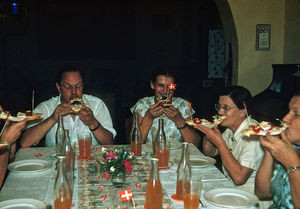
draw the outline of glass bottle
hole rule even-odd
[[[71,145],[69,135],[69,130],[65,130],[64,133],[65,133],[65,137],[63,146],[62,151],[62,156],[63,154],[66,158],[65,157],[66,169],[66,173],[70,186],[72,192],[73,187],[74,169],[75,154]]]
[[[176,194],[176,198],[182,200],[183,200],[183,186],[187,189],[189,190],[190,185],[189,183],[191,179],[192,174],[191,171],[191,167],[189,157],[189,145],[187,142],[183,142],[182,145],[182,150],[180,162],[179,162],[177,170],[177,175]]]
[[[131,152],[133,152],[135,156],[141,156],[142,146],[141,133],[138,118],[138,114],[135,112],[133,112],[133,124],[132,129],[129,136],[130,137],[131,147]]]
[[[159,176],[158,167],[158,159],[156,158],[151,158],[151,172],[149,178],[147,182],[146,191],[146,209],[162,209],[162,188]]]
[[[157,133],[155,137],[152,141],[153,151],[153,153],[156,153],[156,148],[158,143],[162,143],[166,144],[166,138],[164,130],[164,125],[163,127],[164,120],[161,118],[159,118],[159,124]]]
[[[63,155],[59,155],[57,156],[58,160],[58,169],[55,181],[54,188],[54,192],[53,196],[54,202],[54,209],[70,209],[71,207],[71,194],[70,185],[67,178],[65,170],[65,156]]]
[[[64,142],[65,136],[64,130],[63,117],[64,116],[60,115],[58,117],[58,123],[56,133],[55,139],[56,143],[56,152],[57,156],[60,155],[62,155],[62,147]]]

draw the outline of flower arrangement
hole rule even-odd
[[[102,147],[103,157],[101,162],[100,163],[100,168],[99,170],[102,176],[103,177],[107,179],[125,175],[125,173],[130,174],[133,168],[132,166],[132,162],[134,154],[134,153],[129,151],[123,146],[120,148],[118,148],[113,151],[108,149],[104,147]]]

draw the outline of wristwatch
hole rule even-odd
[[[300,166],[292,166],[294,167],[289,167],[287,170],[288,175],[289,174],[299,169],[300,169]]]

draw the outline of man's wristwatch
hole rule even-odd
[[[100,122],[99,121],[96,127],[92,129],[90,127],[90,131],[94,132],[95,131],[101,126]]]

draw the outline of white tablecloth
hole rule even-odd
[[[17,198],[32,198],[40,200],[44,202],[48,205],[53,205],[53,190],[55,174],[56,173],[55,166],[56,160],[51,158],[51,154],[55,153],[54,148],[44,147],[34,148],[20,149],[16,156],[16,161],[27,159],[44,159],[53,162],[52,168],[46,171],[40,172],[33,174],[27,174],[10,172],[6,180],[0,193],[0,201]],[[201,200],[207,208],[220,208],[206,202],[204,198],[204,193],[210,189],[219,188],[234,188],[234,186],[214,165],[202,168],[192,168],[192,175],[199,175],[202,179],[202,183]],[[182,209],[184,204],[173,200],[170,196],[176,192],[176,175],[177,163],[168,170],[160,171],[160,178],[164,189],[168,194],[175,208]],[[73,196],[73,203],[72,208],[78,208],[78,178],[75,178]],[[180,148],[175,150],[171,150],[170,158],[173,162],[175,156],[181,154]],[[204,156],[195,146],[191,146],[190,152],[197,155]],[[151,151],[144,144],[143,146],[143,151]],[[78,176],[77,169],[75,169],[75,176]]]

